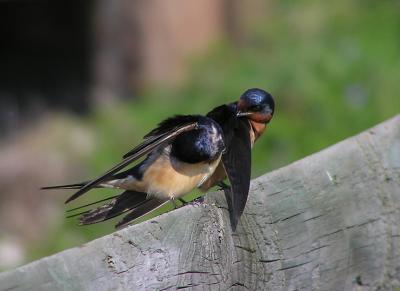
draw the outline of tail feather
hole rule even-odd
[[[82,211],[77,213],[71,214],[66,216],[66,218],[71,218],[75,217],[80,216],[87,213],[91,211],[92,210],[84,210],[86,211]]]
[[[124,216],[122,220],[117,223],[115,227],[117,228],[121,228],[127,225],[134,220],[138,219],[151,212],[159,208],[165,204],[169,202],[169,201],[154,199],[150,199],[146,201],[141,205],[135,208],[129,213],[125,216]]]
[[[96,223],[107,220],[126,212],[132,209],[139,207],[147,201],[147,194],[145,193],[133,191],[125,191],[120,195],[116,198],[109,202],[101,206],[83,214],[80,218],[80,224],[83,225]]]
[[[79,183],[69,184],[62,185],[50,186],[42,187],[41,190],[59,189],[79,189],[83,187],[88,182],[83,182]]]
[[[117,195],[111,196],[97,201],[86,204],[73,208],[66,210],[67,214],[69,212],[73,212],[80,209],[85,208],[89,206],[91,206],[105,201],[113,199],[121,195],[119,194]]]

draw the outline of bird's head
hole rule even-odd
[[[268,123],[272,118],[274,113],[274,109],[275,105],[273,97],[267,92],[261,89],[255,88],[246,90],[241,96],[237,104],[237,117],[245,117],[253,121],[263,123]]]

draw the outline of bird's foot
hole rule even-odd
[[[187,204],[194,205],[199,205],[203,203],[204,201],[204,197],[202,196],[199,197],[191,201],[185,201],[184,199],[180,198],[178,198],[179,200],[182,204],[182,206],[189,205]]]
[[[201,196],[195,199],[190,203],[193,205],[202,205],[204,202],[204,196]]]
[[[174,209],[176,209],[180,207],[177,203],[176,200],[177,199],[171,199],[172,202],[174,206]],[[178,199],[181,201],[181,200],[179,197]]]
[[[217,186],[219,186],[219,189],[217,190],[221,191],[221,190],[225,192],[226,191],[230,190],[231,187],[229,185],[222,181],[218,182]]]

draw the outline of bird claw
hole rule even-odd
[[[219,186],[218,191],[229,191],[231,187],[224,182],[222,181],[218,183],[217,186]]]
[[[201,196],[197,198],[192,201],[191,204],[196,205],[200,205],[204,203],[204,196]]]
[[[185,201],[184,199],[180,198],[178,198],[179,200],[182,204],[182,206],[189,205],[187,204],[194,205],[199,205],[203,203],[204,201],[204,197],[202,196],[199,197],[191,201]]]

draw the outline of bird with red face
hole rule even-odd
[[[237,102],[218,106],[211,111],[206,115],[217,122],[223,130],[226,149],[218,166],[215,171],[200,187],[201,190],[206,191],[213,186],[218,185],[224,189],[229,209],[232,228],[235,230],[239,219],[244,210],[248,195],[250,183],[251,169],[251,149],[255,142],[264,132],[268,124],[271,120],[274,114],[275,104],[273,97],[267,92],[261,89],[253,88],[245,91]],[[223,182],[228,175],[230,182],[230,187]]]

